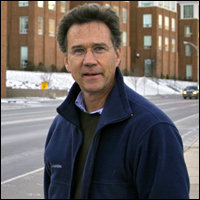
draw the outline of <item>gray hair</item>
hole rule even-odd
[[[122,42],[121,36],[122,32],[120,31],[120,27],[119,18],[115,12],[116,11],[114,11],[108,7],[101,7],[100,5],[96,4],[85,4],[81,6],[78,6],[67,13],[66,13],[60,21],[58,25],[57,41],[59,45],[60,50],[64,53],[67,54],[67,43],[68,45],[67,38],[67,33],[70,27],[75,24],[82,24],[92,22],[101,22],[107,25],[109,28],[111,32],[110,38],[113,44],[115,51],[121,46],[121,42]]]

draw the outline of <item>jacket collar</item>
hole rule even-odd
[[[116,82],[105,103],[103,111],[98,124],[98,129],[99,129],[108,124],[118,122],[123,120],[131,116],[132,112],[132,110],[129,104],[129,102],[126,91],[126,86],[123,80],[123,77],[119,68],[118,66],[116,69]],[[75,102],[76,98],[80,91],[80,89],[77,83],[74,83],[70,90],[68,95],[67,97],[61,105],[57,108],[57,112],[66,119],[78,127],[80,127],[79,118],[79,109],[75,104]]]

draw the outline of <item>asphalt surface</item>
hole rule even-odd
[[[7,99],[1,103],[1,180],[1,198],[8,199],[43,199],[43,155],[46,136],[51,123],[56,114],[55,108],[63,101],[61,100],[40,100],[28,99],[24,100],[18,99]],[[182,95],[173,95],[171,96],[162,96],[146,97],[164,111],[174,122],[179,130],[183,140],[184,148],[185,152],[191,149],[191,145],[199,138],[199,101],[194,99],[190,100],[183,100]]]

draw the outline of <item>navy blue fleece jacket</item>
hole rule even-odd
[[[125,85],[119,67],[116,70],[116,83],[106,101],[103,112],[100,117],[86,160],[83,173],[80,199],[189,199],[189,179],[183,155],[183,150],[182,141],[178,131],[173,123],[163,112],[150,102]],[[71,198],[71,194],[73,190],[73,172],[76,156],[83,140],[80,127],[78,109],[74,103],[80,89],[76,82],[72,87],[65,101],[57,108],[58,114],[51,125],[46,142],[44,159],[45,163],[44,180],[44,190],[45,198],[54,199],[64,199]]]

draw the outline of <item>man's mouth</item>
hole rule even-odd
[[[101,74],[99,73],[93,73],[95,74],[91,73],[86,73],[82,75],[87,76],[96,76]]]

